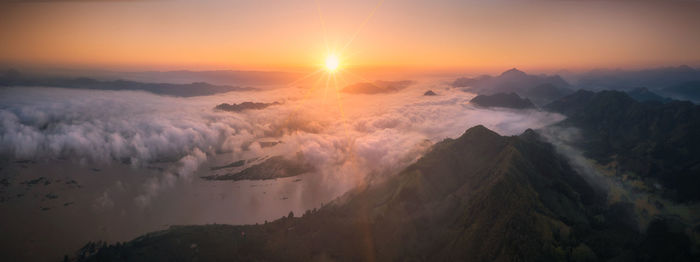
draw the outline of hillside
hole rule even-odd
[[[167,261],[188,260],[211,261],[217,260],[348,261],[386,261],[390,260],[447,261],[465,260],[472,261],[589,261],[616,258],[624,260],[659,255],[635,250],[640,243],[657,245],[659,241],[645,239],[638,233],[628,205],[605,206],[603,197],[592,188],[532,130],[515,137],[503,137],[480,125],[467,130],[459,139],[448,139],[436,144],[430,152],[400,173],[384,182],[362,186],[318,210],[309,211],[301,217],[288,216],[262,225],[231,226],[225,225],[179,226],[146,235],[126,243],[107,246],[100,243],[89,243],[81,251],[78,261]],[[671,248],[681,259],[690,259],[690,253],[682,248],[681,252]],[[679,237],[665,230],[662,223],[658,222],[657,233]],[[672,241],[666,245],[678,245]]]
[[[681,100],[687,100],[691,101],[695,103],[700,103],[700,80],[696,81],[691,81],[677,84],[660,90],[660,92],[670,97]]]
[[[597,69],[579,75],[574,83],[577,88],[582,88],[592,90],[631,90],[640,87],[646,87],[653,91],[657,91],[667,87],[693,81],[700,81],[700,70],[694,68],[686,65],[663,67],[637,70],[607,69]]]
[[[674,101],[666,103],[644,103],[636,101],[626,94],[618,91],[603,91],[596,93],[589,91],[578,91],[578,92],[547,105],[545,109],[565,114],[569,118],[558,125],[578,127],[584,132],[576,145],[585,151],[587,156],[596,160],[602,164],[613,164],[617,166],[619,174],[630,172],[643,178],[650,187],[663,190],[667,197],[680,201],[691,201],[700,200],[700,157],[700,107],[689,102]],[[661,187],[655,186],[659,182]]]
[[[522,98],[514,93],[498,93],[491,95],[479,95],[472,99],[470,102],[482,107],[498,107],[518,109],[522,109],[535,108],[534,104],[527,98]]]
[[[646,88],[636,88],[625,92],[629,95],[629,96],[637,101],[642,102],[659,102],[664,103],[672,101],[672,99],[660,96],[654,92],[653,92]]]

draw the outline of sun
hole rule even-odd
[[[325,64],[326,70],[330,72],[335,72],[339,66],[339,61],[337,56],[333,54],[326,56]]]

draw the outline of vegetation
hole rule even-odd
[[[456,139],[448,139],[436,144],[430,152],[400,173],[384,182],[360,187],[318,210],[308,211],[301,217],[288,216],[260,225],[232,226],[228,225],[174,226],[167,230],[148,234],[126,243],[92,248],[78,255],[77,261],[172,261],[189,260],[212,261],[279,261],[368,261],[412,260],[417,261],[550,261],[647,260],[663,257],[681,261],[690,261],[699,257],[686,249],[690,244],[664,221],[658,221],[648,234],[639,233],[630,205],[620,204],[607,206],[605,196],[590,186],[531,129],[516,137],[503,137],[481,126],[475,126]],[[663,248],[644,251],[650,245],[660,244],[661,239],[672,241]]]
[[[617,163],[619,175],[630,173],[639,176],[645,180],[651,190],[662,190],[666,197],[680,201],[700,201],[700,156],[700,107],[689,102],[674,101],[666,103],[652,102],[643,103],[636,101],[623,92],[613,91],[603,91],[596,93],[589,91],[578,91],[578,92],[547,105],[546,109],[567,115],[568,119],[558,125],[579,127],[584,132],[576,145],[585,150],[586,156],[594,159],[604,165],[613,161]],[[656,186],[657,182],[662,187]]]
[[[502,107],[507,108],[522,109],[535,108],[534,104],[530,100],[526,98],[522,98],[515,93],[499,93],[492,95],[479,95],[472,99],[470,102],[483,107]]]

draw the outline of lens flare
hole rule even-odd
[[[325,64],[327,71],[332,72],[334,72],[339,66],[339,61],[336,55],[328,55],[326,59]]]

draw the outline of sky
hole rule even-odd
[[[8,66],[41,66],[144,70],[190,69],[195,70],[229,69],[246,70],[304,70],[320,66],[329,53],[338,53],[343,67],[426,70],[475,70],[485,72],[496,72],[513,67],[529,70],[587,69],[605,67],[635,68],[685,64],[700,65],[700,1],[690,0],[664,1],[635,1],[627,0],[605,1],[441,1],[395,0],[324,1],[302,0],[274,1],[214,1],[162,0],[148,1],[84,0],[60,1],[24,0],[0,0],[0,64]]]

